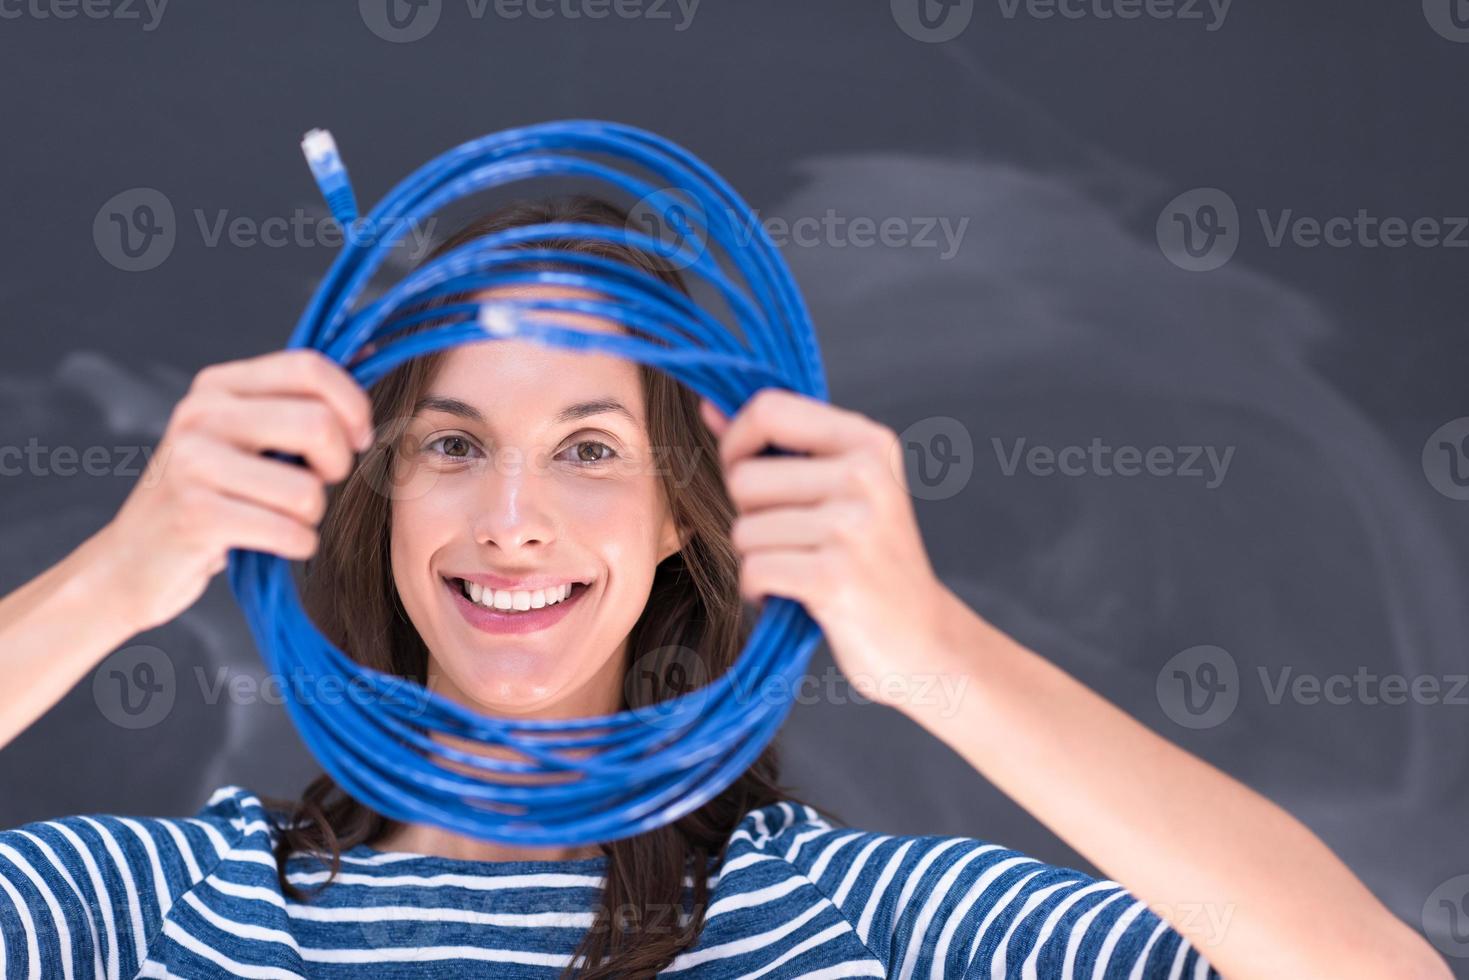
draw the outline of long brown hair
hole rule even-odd
[[[716,442],[698,415],[698,394],[663,372],[639,363],[653,447],[667,447],[661,481],[675,522],[684,531],[684,547],[658,565],[646,608],[629,636],[627,665],[638,664],[638,684],[623,686],[627,708],[649,705],[686,692],[687,664],[658,656],[664,650],[694,651],[709,681],[730,669],[746,642],[751,622],[738,591],[738,557],[728,537],[735,511],[723,483]],[[777,754],[773,742],[747,771],[711,801],[674,822],[636,836],[599,845],[607,860],[605,882],[593,924],[573,956],[567,974],[583,963],[582,977],[647,976],[657,972],[693,943],[702,928],[711,862],[722,858],[730,834],[746,812],[792,796],[780,783]],[[306,610],[325,637],[362,664],[426,683],[427,649],[400,603],[389,563],[390,499],[381,489],[389,484],[393,441],[380,439],[346,480],[332,488],[316,555],[305,566],[302,598]],[[273,802],[281,814],[275,855],[281,890],[301,902],[309,896],[286,879],[286,860],[296,852],[319,856],[335,879],[343,851],[381,839],[397,824],[354,799],[325,774],[309,784],[300,800]],[[626,226],[628,214],[605,200],[578,195],[509,205],[476,218],[439,245],[429,258],[486,235],[512,227],[551,222],[575,222]],[[443,352],[411,360],[384,377],[369,393],[376,423],[407,418],[444,358]],[[688,293],[680,274],[657,256],[614,243],[576,239],[537,244],[594,254],[633,265]],[[685,893],[684,876],[693,875],[692,896]]]

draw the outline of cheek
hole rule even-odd
[[[573,537],[605,558],[614,574],[641,573],[649,555],[657,553],[659,518],[663,510],[660,488],[650,479],[608,481],[594,488],[586,488],[576,493],[566,495],[561,512]]]
[[[633,488],[616,499],[601,502],[604,506],[588,503],[584,515],[601,530],[594,532],[600,536],[596,547],[608,577],[603,597],[606,626],[618,637],[624,637],[645,612],[652,588],[659,559],[659,516],[663,509],[661,494],[653,492],[656,488]]]
[[[390,524],[390,552],[393,576],[406,602],[410,595],[420,591],[427,580],[424,573],[437,542],[443,538],[448,528],[448,511],[437,504],[432,494],[417,499],[394,501],[391,509]]]

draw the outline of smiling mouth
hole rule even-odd
[[[528,590],[498,590],[480,586],[461,578],[448,578],[444,581],[469,602],[485,609],[503,613],[528,612],[555,607],[576,598],[590,587],[589,582],[573,582],[544,589]]]

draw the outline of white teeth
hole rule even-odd
[[[512,610],[519,611],[542,608],[565,600],[572,590],[572,583],[566,583],[541,590],[530,591],[524,590],[507,591],[490,589],[477,583],[465,581],[465,587],[471,600],[487,607],[499,610]]]

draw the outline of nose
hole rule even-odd
[[[472,531],[477,544],[496,547],[508,555],[549,544],[555,537],[553,518],[546,506],[546,494],[538,492],[533,468],[524,461],[515,459],[514,454],[506,454],[510,459],[501,458],[484,472],[471,512]]]

